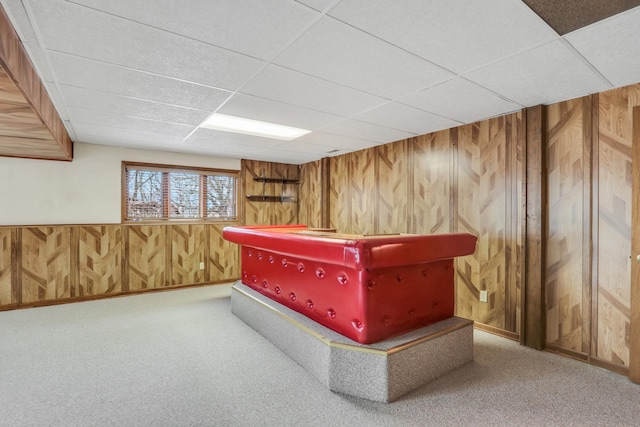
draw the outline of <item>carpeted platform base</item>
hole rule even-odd
[[[232,312],[304,368],[330,390],[379,402],[390,402],[473,360],[473,321],[454,317],[391,339],[368,345],[359,344],[262,295],[238,281],[232,286],[231,301]]]

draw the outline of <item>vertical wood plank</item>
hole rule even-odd
[[[259,195],[274,196],[274,184],[269,184],[256,181],[253,178],[262,177],[271,177],[271,164],[267,162],[263,162],[243,159],[241,166],[241,178],[243,183],[245,195]],[[243,201],[244,225],[272,225],[273,211],[274,204],[271,202],[258,202],[250,201],[245,198]]]
[[[589,357],[597,355],[597,342],[598,306],[597,302],[598,290],[599,241],[599,145],[599,104],[600,94],[593,95],[592,116],[592,131],[591,168],[592,172],[591,179],[592,194],[591,213],[591,227],[592,249],[591,271],[590,308],[590,342]]]
[[[222,236],[224,225],[210,225],[208,245],[210,248],[208,260],[210,275],[209,281],[215,282],[240,278],[240,264],[239,245],[226,241]]]
[[[546,159],[548,207],[547,231],[545,237],[546,268],[545,273],[546,323],[546,345],[583,354],[583,337],[588,328],[584,328],[587,319],[583,319],[584,305],[584,259],[589,257],[589,247],[585,245],[585,227],[589,228],[589,224],[584,224],[584,212],[588,210],[588,199],[585,204],[585,186],[588,195],[589,181],[584,182],[585,168],[585,152],[584,129],[591,124],[584,122],[584,117],[590,111],[584,99],[576,99],[546,106]]]
[[[619,365],[628,366],[629,359],[630,299],[631,278],[632,190],[632,150],[633,128],[633,107],[640,104],[640,85],[637,84],[601,93],[599,98],[598,171],[598,267],[596,303],[597,309],[596,325],[597,343],[595,357]]]
[[[330,215],[330,227],[335,229],[341,233],[353,233],[351,218],[351,195],[352,191],[350,183],[349,163],[352,153],[330,158],[330,204],[331,208]]]
[[[166,229],[169,227],[158,225],[151,225],[139,226],[127,226],[128,239],[127,258],[129,277],[128,282],[130,290],[134,291],[154,288],[158,288],[166,286],[166,269],[167,269],[165,252],[170,249],[166,242]]]
[[[293,198],[294,202],[270,202],[273,206],[273,218],[271,223],[275,225],[298,224],[298,212],[297,208],[298,200],[299,184],[295,183],[271,183],[266,185],[273,187],[273,194]],[[295,165],[278,163],[271,164],[271,177],[287,179],[299,179],[300,175],[299,166]]]
[[[323,158],[321,161],[321,169],[320,173],[321,177],[321,220],[320,227],[325,228],[330,228],[331,208],[330,190],[331,186],[331,163],[329,158]]]
[[[413,202],[412,219],[413,227],[411,231],[418,234],[441,234],[450,232],[450,206],[452,178],[451,173],[453,166],[451,162],[451,152],[455,150],[449,138],[450,130],[446,130],[424,135],[412,139],[411,149],[413,162],[412,173],[413,180],[411,198]]]
[[[409,166],[408,168],[407,139],[393,143],[376,146],[374,150],[374,155],[377,160],[376,180],[377,194],[377,225],[375,232],[379,234],[409,233],[407,217],[409,217],[408,204],[409,195],[407,182]]]
[[[12,296],[12,239],[11,241],[12,233],[12,228],[0,228],[0,306],[7,305],[14,303]]]
[[[204,225],[198,224],[191,224],[187,225],[171,225],[171,232],[172,273],[171,286],[178,285],[204,283],[204,269],[200,269],[200,262],[205,263],[205,252],[204,248],[206,244],[204,233]]]
[[[11,228],[11,239],[12,243],[11,258],[12,284],[12,295],[11,299],[14,303],[19,304],[22,302],[22,260],[21,262],[22,254],[22,228]]]
[[[76,227],[78,231],[79,257],[78,263],[79,271],[79,296],[90,295],[100,295],[118,293],[122,292],[122,228],[118,225],[106,225],[102,226],[82,226]]]
[[[70,247],[69,251],[70,257],[69,261],[70,265],[70,278],[69,276],[71,297],[82,296],[80,284],[79,257],[79,227],[75,226],[70,226]]]
[[[500,329],[505,329],[506,267],[507,262],[506,241],[506,200],[507,184],[505,147],[506,143],[505,116],[463,126],[458,128],[458,159],[456,225],[457,231],[470,233],[478,236],[478,246],[474,254],[456,259],[456,277],[457,283],[456,310],[457,314]],[[487,292],[488,299],[487,303],[479,301],[479,295],[482,290]]]
[[[593,111],[594,99],[598,95],[592,95],[582,98],[583,126],[582,144],[583,158],[583,174],[582,178],[583,200],[582,223],[583,223],[582,238],[583,253],[582,258],[582,335],[581,339],[582,343],[581,352],[591,356],[591,329],[592,321],[591,317],[592,303],[592,266],[593,250],[592,227],[592,213],[593,199],[592,182],[593,178],[592,165],[593,140],[594,134],[594,127],[592,122],[594,117]]]
[[[314,228],[322,227],[322,212],[324,203],[322,185],[322,160],[307,163],[300,166],[300,175],[299,196],[297,205],[298,209],[298,218],[300,223]]]
[[[546,326],[544,308],[544,275],[546,255],[543,238],[546,234],[546,178],[545,161],[546,157],[545,148],[545,110],[544,106],[526,108],[526,213],[525,269],[526,275],[524,282],[525,286],[523,294],[524,322],[520,340],[524,345],[538,349],[544,349]]]
[[[375,150],[371,149],[367,149],[351,153],[349,157],[350,190],[351,196],[350,204],[351,206],[351,232],[355,234],[365,235],[377,233],[375,228],[377,220],[375,213],[376,199],[375,162]]]
[[[632,259],[631,276],[630,305],[631,311],[629,342],[629,378],[636,383],[640,383],[640,259],[637,258],[640,256],[640,107],[633,107],[633,127],[632,160],[633,168],[632,177],[633,181],[632,186],[632,250],[631,255]]]
[[[22,229],[21,256],[22,289],[21,302],[26,303],[71,298],[70,285],[70,227],[27,227]]]

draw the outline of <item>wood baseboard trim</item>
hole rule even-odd
[[[592,358],[588,361],[591,365],[603,368],[620,374],[625,376],[629,376],[629,367],[624,366],[620,365],[607,361],[597,358]]]
[[[178,285],[159,288],[143,289],[139,290],[127,291],[111,294],[106,294],[76,297],[57,300],[51,300],[34,302],[22,304],[13,304],[4,306],[0,306],[0,311],[5,311],[19,309],[25,309],[49,306],[83,302],[106,299],[117,298],[148,293],[168,291],[207,286],[212,286],[229,283],[233,283],[240,278],[235,278],[226,280],[194,284]]]
[[[548,352],[553,353],[564,356],[570,358],[588,363],[589,358],[587,354],[576,351],[575,350],[565,349],[555,345],[546,343],[544,350]]]
[[[587,363],[593,366],[599,367],[625,376],[629,376],[629,368],[624,366],[597,358],[588,356],[587,354],[568,349],[564,349],[554,345],[547,344],[545,350],[545,351],[557,354],[558,355],[576,360]]]
[[[517,333],[509,331],[492,326],[477,322],[474,322],[474,328],[480,330],[496,335],[516,341],[520,342],[520,335]]]

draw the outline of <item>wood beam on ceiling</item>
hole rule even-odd
[[[33,66],[12,24],[2,6],[0,4],[0,156],[32,158],[72,161],[73,155],[73,144],[45,88]]]

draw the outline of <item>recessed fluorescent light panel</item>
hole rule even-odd
[[[201,127],[222,131],[245,134],[289,141],[312,132],[308,130],[271,123],[244,118],[214,113]]]

